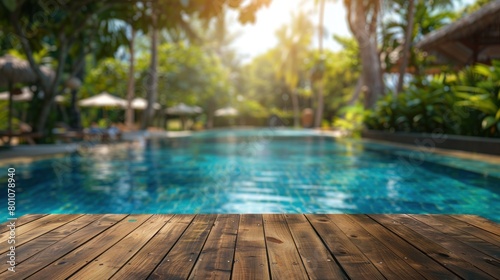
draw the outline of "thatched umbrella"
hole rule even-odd
[[[132,104],[131,104],[133,109],[142,110],[146,109],[147,105],[147,100],[143,98],[138,98],[140,97],[132,99]],[[160,104],[156,102],[153,106],[154,109],[157,110],[161,108],[161,106]]]
[[[12,103],[13,95],[17,93],[23,93],[14,89],[14,84],[19,83],[32,84],[37,82],[38,78],[36,74],[32,69],[28,61],[17,58],[10,55],[6,55],[0,58],[0,86],[7,87],[9,92],[9,107],[8,128],[9,134],[12,134]],[[46,67],[42,67],[40,68],[46,79],[53,79],[55,75],[53,71]],[[10,145],[11,137],[9,136],[8,144]]]
[[[34,94],[33,93],[28,87],[23,87],[20,92],[19,94],[14,94],[12,97],[12,101],[28,101],[32,100]],[[9,91],[5,91],[7,92],[1,92],[0,95],[0,100],[9,100],[11,95]]]
[[[235,116],[239,114],[238,110],[234,108],[230,107],[224,107],[226,108],[222,108],[215,111],[214,114],[216,116]]]
[[[122,108],[127,106],[127,100],[114,96],[106,92],[103,92],[99,94],[86,99],[83,99],[78,102],[79,106],[86,107],[104,107],[102,108],[111,107],[120,107]],[[107,117],[106,110],[104,110],[104,116]]]
[[[175,106],[171,107],[170,107],[166,109],[166,113],[172,115],[181,115],[179,116],[186,115],[192,115],[201,113],[203,111],[202,108],[201,108],[197,106],[189,106],[183,103],[181,103]]]
[[[181,122],[183,129],[185,129],[185,122],[186,116],[199,114],[203,112],[202,108],[201,108],[197,106],[189,106],[183,103],[181,103],[177,105],[166,109],[165,112],[170,115],[176,115],[180,116]]]

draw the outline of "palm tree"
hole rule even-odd
[[[325,0],[320,0],[319,21],[318,31],[319,45],[319,50],[320,60],[318,66],[322,72],[324,67],[323,54],[323,28],[324,10]],[[324,102],[323,89],[324,85],[323,72],[321,74],[318,91],[318,97],[317,110],[315,118],[314,127],[320,127],[321,125],[322,118],[324,106]]]
[[[413,68],[418,76],[421,64],[416,61],[415,51],[410,47],[414,42],[418,40],[426,34],[435,30],[446,24],[450,19],[454,17],[454,13],[446,9],[453,5],[453,1],[449,0],[436,0],[432,1],[414,0],[409,1],[403,0],[392,0],[386,2],[386,9],[401,12],[393,14],[383,21],[383,36],[382,40],[386,69],[391,69],[396,62],[400,63],[398,87],[396,91],[400,93],[403,83],[404,74],[409,67]],[[400,59],[395,62],[390,53],[398,52]]]
[[[364,102],[365,108],[372,108],[379,96],[384,95],[384,83],[382,77],[382,69],[378,51],[377,40],[377,27],[381,3],[381,0],[371,0],[367,1],[355,0],[343,0],[347,11],[348,24],[350,29],[358,43],[362,65],[361,77],[363,82],[362,87],[365,94]]]
[[[408,64],[408,54],[410,50],[411,41],[414,27],[414,0],[408,0],[408,14],[407,18],[408,18],[403,50],[401,64],[400,62],[399,76],[396,93],[400,93],[402,90],[403,84],[407,66]]]
[[[278,76],[284,83],[287,93],[291,95],[294,119],[294,126],[300,126],[299,119],[300,109],[297,89],[299,85],[300,77],[300,73],[303,69],[304,62],[308,54],[312,39],[314,27],[305,13],[300,13],[297,15],[292,15],[292,22],[291,26],[284,26],[277,30],[276,35],[278,39],[278,46],[283,49],[279,58],[278,56],[278,68],[276,72]]]

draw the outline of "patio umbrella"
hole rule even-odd
[[[230,107],[225,107],[227,108],[222,108],[215,111],[214,114],[216,116],[235,116],[239,114],[238,110],[234,108]]]
[[[118,107],[123,108],[127,106],[127,100],[112,95],[106,92],[103,92],[99,94],[86,99],[83,99],[78,102],[79,106],[86,107]],[[104,115],[106,118],[106,110],[104,110]]]
[[[28,102],[32,100],[34,95],[33,91],[28,87],[23,87],[20,94],[16,94],[12,96],[12,101],[16,102],[17,101],[21,102],[26,101]],[[9,100],[9,95],[10,95],[8,91],[4,92],[0,92],[0,100]],[[65,101],[65,97],[62,95],[58,95],[54,98],[57,103],[61,103]]]
[[[140,110],[144,110],[147,106],[147,100],[143,98],[134,98],[132,101],[132,108],[135,109]],[[161,108],[161,106],[159,103],[155,103],[153,106],[154,109],[157,110]]]
[[[33,96],[33,92],[27,87],[23,87],[20,94],[13,95],[12,97],[12,101],[28,101],[32,100]],[[1,92],[0,95],[0,100],[9,100],[10,98],[10,94],[7,90],[6,92]]]
[[[166,109],[165,112],[170,115],[175,115],[180,116],[181,122],[183,129],[185,129],[185,124],[186,116],[191,115],[199,114],[203,111],[201,107],[195,106],[190,106],[183,103],[181,103],[177,105]]]
[[[37,82],[37,76],[31,67],[28,61],[20,59],[10,55],[6,55],[0,58],[0,86],[7,87],[9,93],[9,105],[8,128],[9,134],[13,133],[12,132],[12,104],[14,92],[14,84],[19,83],[33,83]],[[49,68],[42,66],[40,69],[45,77],[43,78],[49,79],[53,79],[55,76],[54,72]],[[8,144],[10,144],[11,139],[10,135],[9,137]]]
[[[104,92],[86,99],[83,99],[78,102],[79,105],[83,107],[123,107],[127,105],[127,101],[118,97],[112,95],[106,92]]]
[[[183,103],[181,103],[175,106],[171,107],[170,107],[166,109],[166,113],[172,115],[192,115],[201,113],[203,111],[202,108],[201,108],[197,106],[189,106]]]

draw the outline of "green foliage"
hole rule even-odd
[[[424,86],[413,84],[406,90],[397,96],[391,94],[387,95],[378,101],[375,108],[369,112],[365,120],[366,125],[372,129],[412,132],[431,132],[440,131],[445,133],[477,136],[500,137],[500,62],[494,61],[493,66],[477,65],[465,69],[456,74],[435,76],[430,80],[424,80]]]
[[[125,98],[126,94],[126,85],[125,81],[129,78],[127,77],[128,65],[124,62],[114,58],[107,58],[99,62],[97,66],[90,69],[89,70],[80,92],[82,98],[87,98],[105,91],[113,95]]]
[[[363,122],[366,112],[362,104],[358,103],[359,104],[344,107],[340,110],[340,114],[344,117],[335,117],[333,121],[333,127],[336,129],[347,132],[349,136],[358,137],[360,136],[361,131],[364,127]]]

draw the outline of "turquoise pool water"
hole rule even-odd
[[[99,148],[93,151],[83,150],[79,153],[24,163],[1,164],[1,180],[7,189],[7,168],[16,168],[16,217],[29,213],[421,213],[476,214],[500,222],[500,165],[422,153],[418,155],[418,161],[408,150],[357,140],[338,140],[310,131],[263,129],[259,130],[215,131],[203,132],[187,137],[153,140],[138,144]],[[6,210],[0,212],[0,220],[5,221],[9,214]],[[2,191],[1,195],[7,209],[7,191]]]

